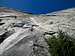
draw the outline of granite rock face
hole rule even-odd
[[[51,56],[49,52],[48,51],[48,46],[44,39],[43,33],[44,35],[44,33],[49,31],[53,32],[56,32],[60,29],[63,31],[70,33],[69,34],[74,36],[75,34],[75,8],[71,8],[71,9],[64,10],[51,13],[39,15],[35,15],[27,14],[19,12],[13,11],[15,10],[10,10],[8,11],[4,9],[3,11],[0,11],[1,12],[0,15],[0,40],[3,40],[1,41],[0,42],[0,56]],[[46,39],[47,37],[49,35],[46,35]]]
[[[46,30],[53,31],[58,31],[58,29],[60,29],[66,32],[70,33],[70,35],[75,35],[75,8],[70,8],[72,9],[68,9],[64,10],[51,13],[46,14],[46,15],[39,16],[35,17],[37,16],[34,17],[37,22],[41,23],[42,27],[46,29]]]
[[[34,17],[33,16],[28,14],[25,14],[18,12],[15,11],[15,12],[12,10],[6,10],[5,7],[3,11],[1,11],[0,16],[0,21],[1,19],[0,24],[0,40],[3,40],[1,41],[0,42],[0,56],[49,56],[50,54],[48,52],[48,48],[47,44],[43,38],[44,37],[42,37],[44,32],[40,30],[38,25],[33,22],[34,21],[36,20],[32,20],[30,19]]]

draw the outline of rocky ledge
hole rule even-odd
[[[52,34],[56,34],[56,33],[60,28],[63,31],[70,33],[69,34],[74,36],[75,34],[75,8],[73,8],[65,10],[55,12],[46,14],[38,15],[27,14],[23,13],[13,10],[9,10],[5,8],[1,8],[0,13],[0,56],[51,56],[49,52],[48,51],[48,46],[44,39],[44,35],[43,37],[44,33],[49,32]],[[45,36],[47,38],[48,35]]]

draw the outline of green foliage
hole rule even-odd
[[[58,35],[57,37],[53,35],[51,36],[53,37],[49,37],[47,40],[47,44],[49,45],[49,52],[50,52],[52,56],[75,56],[75,39],[74,39],[68,35],[68,34],[61,31],[60,32],[59,30]]]

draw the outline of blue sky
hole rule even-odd
[[[0,6],[2,6],[12,8],[17,9],[23,12],[34,13],[34,14],[45,13],[56,11],[61,10],[68,8],[75,7],[75,0],[0,0]]]

